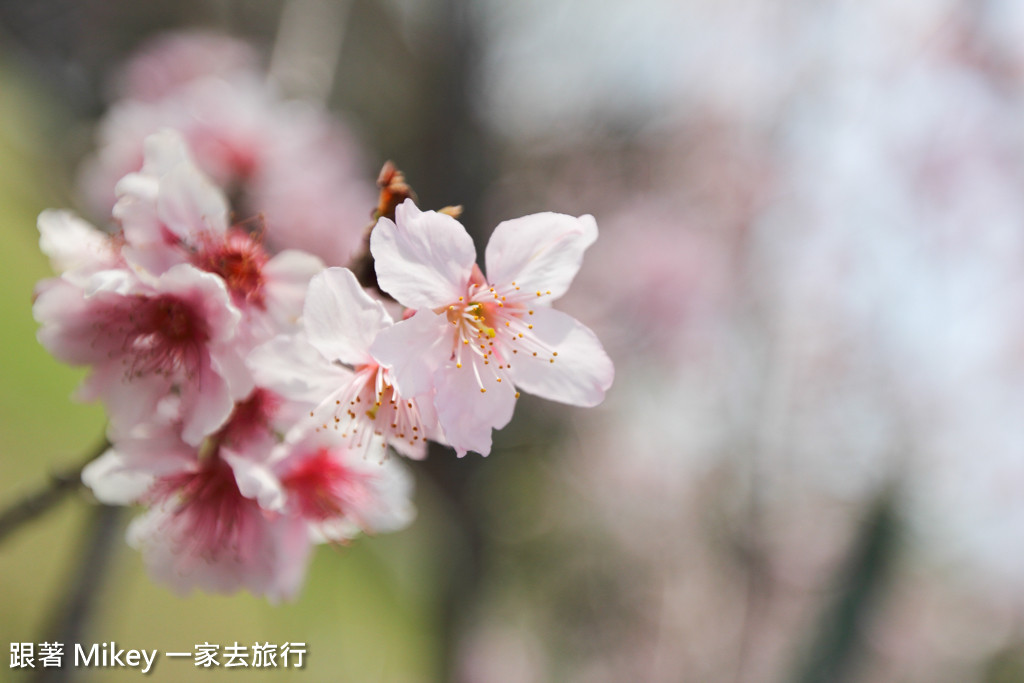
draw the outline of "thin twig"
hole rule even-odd
[[[52,473],[46,485],[40,489],[20,498],[0,511],[0,544],[9,535],[26,523],[40,516],[55,506],[81,485],[81,475],[84,468],[103,453],[111,446],[105,438],[98,447],[89,453],[83,461],[76,465]]]

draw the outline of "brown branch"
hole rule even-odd
[[[26,495],[0,510],[0,542],[4,541],[6,537],[28,522],[40,516],[55,506],[71,493],[78,489],[81,484],[81,475],[84,468],[103,453],[111,446],[105,438],[97,448],[90,452],[84,460],[78,464],[52,473],[47,483],[42,488]]]

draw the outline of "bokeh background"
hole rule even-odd
[[[527,682],[533,681],[1010,683],[1024,677],[1024,6],[1011,0],[804,1],[800,0],[521,0],[306,0],[270,1],[3,0],[0,6],[0,325],[0,503],[17,500],[95,447],[104,433],[103,411],[68,398],[83,374],[53,362],[36,342],[30,292],[51,270],[38,245],[35,217],[46,207],[70,207],[103,224],[81,196],[77,168],[98,145],[94,127],[114,98],[119,65],[154,36],[183,28],[219,31],[251,43],[282,93],[325,104],[361,147],[354,162],[370,183],[385,158],[396,161],[429,209],[459,203],[480,247],[499,220],[544,210],[595,214],[602,234],[561,307],[595,329],[617,365],[616,383],[601,408],[583,411],[525,398],[487,460],[438,450],[416,467],[418,520],[405,531],[319,551],[299,600],[279,607],[247,595],[179,597],[146,577],[140,557],[120,540],[129,515],[99,508],[81,491],[0,545],[0,644],[49,641],[70,627],[78,642],[186,652],[197,643],[305,642],[305,670],[209,671],[162,658],[148,678],[162,682],[244,675],[246,680]],[[93,681],[126,680],[136,671],[63,671]]]

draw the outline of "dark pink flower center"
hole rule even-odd
[[[271,419],[281,405],[282,400],[278,395],[263,388],[256,388],[245,400],[237,403],[228,421],[217,436],[226,444],[239,448],[252,440],[269,434],[271,430]]]
[[[291,471],[282,478],[282,483],[297,506],[299,514],[308,519],[318,521],[356,514],[364,505],[370,494],[367,488],[369,475],[348,468],[336,459],[328,448],[321,448],[312,455],[302,459]]]
[[[262,270],[269,259],[259,239],[237,228],[233,228],[221,239],[212,237],[204,241],[195,257],[195,265],[203,270],[217,274],[223,279],[236,304],[264,308],[264,280]]]
[[[260,515],[257,503],[244,497],[239,490],[231,467],[216,454],[202,462],[198,470],[171,475],[158,480],[148,494],[152,501],[175,500],[171,521],[178,541],[188,547],[191,553],[213,561],[227,553],[241,558],[257,547],[258,525],[254,524],[254,515]]]
[[[205,321],[190,303],[169,295],[152,297],[141,297],[135,300],[132,310],[127,312],[127,325],[122,316],[117,326],[107,329],[108,334],[115,330],[124,334],[122,351],[125,355],[129,375],[139,377],[150,373],[169,374],[181,370],[190,376],[198,371],[204,344],[208,341],[209,335]]]

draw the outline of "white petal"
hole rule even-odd
[[[155,479],[155,473],[132,467],[127,458],[111,448],[101,456],[87,465],[82,472],[82,482],[90,488],[98,500],[109,505],[129,505],[139,501],[149,488]]]
[[[264,265],[262,272],[265,282],[266,309],[281,332],[289,330],[295,326],[302,311],[309,283],[312,277],[324,270],[324,263],[317,257],[299,250],[286,250],[277,254]]]
[[[490,453],[492,428],[500,429],[510,422],[515,406],[515,391],[511,381],[506,377],[499,383],[492,365],[484,366],[483,361],[474,356],[459,369],[452,361],[437,371],[435,378],[436,393],[435,402],[438,417],[447,440],[461,458],[470,450],[485,456]]]
[[[429,310],[420,310],[415,315],[380,332],[370,349],[373,356],[382,365],[390,369],[394,384],[400,395],[407,398],[416,397],[431,390],[435,370],[451,358],[453,339],[452,327],[444,315],[438,315]]]
[[[228,228],[228,203],[223,193],[196,168],[185,164],[180,164],[161,177],[157,203],[157,214],[171,232],[190,243],[197,243],[203,233],[223,234]]]
[[[38,217],[38,228],[40,232],[40,249],[50,257],[54,270],[69,271],[79,269],[99,269],[112,267],[116,262],[116,256],[113,250],[110,237],[69,211],[55,210],[45,210]]]
[[[476,258],[475,248],[472,239],[461,224],[452,217],[434,212],[421,212],[408,200],[396,210],[397,224],[385,218],[380,219],[371,234],[371,250],[380,287],[405,306],[416,309],[435,308],[451,303],[465,292]]]
[[[580,406],[594,406],[601,402],[614,377],[614,366],[592,331],[565,313],[539,306],[530,318],[533,328],[532,332],[539,343],[557,354],[556,356],[540,352],[537,357],[521,353],[516,355],[510,371],[515,384],[526,392],[555,401]]]
[[[496,227],[487,246],[485,256],[488,280],[492,285],[506,286],[515,282],[522,292],[544,292],[545,296],[538,301],[547,303],[563,295],[567,290],[580,267],[584,251],[597,239],[597,224],[591,215],[585,215],[578,218],[557,213],[539,213],[503,222]]]
[[[181,164],[194,165],[183,137],[178,131],[169,128],[165,128],[157,132],[147,136],[144,142],[144,158],[142,174],[157,177],[164,175],[173,168]]]
[[[235,452],[223,446],[220,451],[221,457],[230,465],[240,492],[245,497],[256,500],[264,510],[279,510],[283,508],[285,501],[285,493],[280,481],[265,461],[261,461]]]
[[[206,436],[210,435],[224,425],[233,410],[234,402],[226,380],[215,371],[208,357],[202,356],[198,374],[181,385],[182,403],[182,431],[181,438],[190,445],[198,446]]]
[[[352,365],[366,364],[370,360],[369,349],[378,333],[390,325],[391,319],[380,303],[370,298],[362,289],[352,272],[345,268],[330,268],[316,276],[310,282],[303,314],[303,318],[309,342],[327,358]]]
[[[315,405],[337,388],[350,382],[352,375],[350,371],[330,362],[301,335],[287,336],[281,335],[252,350],[246,361],[258,385],[271,390],[288,399]]]

